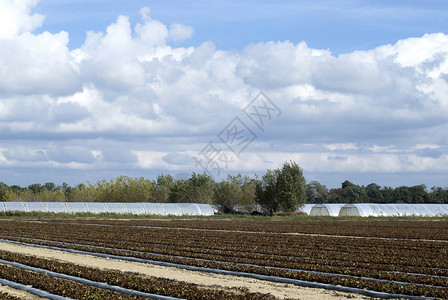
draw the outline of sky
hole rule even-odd
[[[193,172],[207,172],[218,181],[230,174],[263,175],[267,169],[280,168],[285,161],[295,161],[302,167],[307,181],[316,180],[330,188],[339,187],[346,179],[362,186],[374,182],[382,186],[419,185],[448,187],[448,2],[443,0],[411,1],[363,0],[273,1],[103,0],[0,0],[0,181],[23,186],[48,182],[76,184],[123,176],[153,178],[162,173],[185,179]]]

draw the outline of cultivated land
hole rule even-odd
[[[286,217],[274,219],[266,218],[253,220],[241,219],[147,219],[84,219],[0,220],[0,259],[85,278],[148,293],[193,299],[263,299],[273,298],[318,299],[369,298],[365,296],[314,288],[306,288],[292,284],[298,280],[328,284],[332,287],[339,286],[396,294],[448,298],[448,221],[444,219],[334,219],[306,219],[290,220]],[[140,298],[46,275],[40,275],[0,263],[0,278],[23,282],[53,293],[75,298],[90,299],[95,295],[105,299],[135,299]],[[293,279],[289,284],[251,278],[254,274]],[[203,272],[212,269],[244,272],[248,277]],[[166,266],[167,262],[198,269],[195,271]],[[77,253],[63,252],[64,248],[81,251]],[[53,249],[33,247],[39,245],[58,247]],[[110,254],[113,258],[91,256]],[[23,244],[12,244],[16,240]]]

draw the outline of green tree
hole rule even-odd
[[[412,189],[406,186],[401,186],[394,189],[394,200],[392,200],[392,204],[393,202],[400,203],[411,203],[413,202]]]
[[[42,190],[43,189],[50,192],[55,192],[56,190],[56,184],[52,182],[48,182],[46,183],[42,186]]]
[[[328,190],[326,186],[321,184],[317,181],[311,181],[310,183],[306,185],[307,202],[310,203],[327,203],[329,199],[329,194]]]
[[[306,201],[306,182],[301,168],[294,161],[289,163],[284,163],[283,167],[281,170],[277,179],[277,191],[279,204],[281,211],[291,212],[296,210],[298,205],[303,205]]]
[[[43,189],[42,185],[38,183],[35,183],[30,185],[29,184],[28,189],[33,192],[32,193],[36,194],[42,191]],[[19,186],[19,190],[23,190],[20,188]]]
[[[389,187],[383,187],[381,191],[383,195],[383,203],[394,203],[396,202],[395,197],[395,191],[393,188]]]
[[[414,186],[410,188],[412,195],[412,203],[428,203],[429,201],[429,196],[428,194],[426,185],[423,184],[421,185]]]
[[[344,192],[345,191],[341,188],[334,188],[329,190],[329,203],[346,203]]]
[[[345,189],[343,183],[343,192],[342,194],[344,199],[344,203],[357,203],[366,202],[367,196],[364,186],[354,185],[356,184],[345,185]]]
[[[383,203],[384,201],[384,196],[381,190],[381,187],[378,185],[374,183],[370,183],[370,184],[366,186],[366,195],[367,193],[368,202],[375,203]]]
[[[215,204],[219,205],[221,212],[226,213],[234,213],[234,205],[240,204],[242,197],[242,193],[241,186],[233,182],[230,174],[227,179],[222,181],[216,185],[214,199],[215,197]]]
[[[233,213],[235,205],[255,205],[255,186],[256,180],[252,179],[247,176],[243,176],[240,174],[236,175],[230,175],[224,180],[216,184],[214,198],[214,203],[220,206],[220,210],[225,213]]]
[[[437,203],[444,204],[448,204],[448,188],[443,189],[442,187],[435,187],[435,186],[431,188],[431,192],[429,194],[429,199],[430,203]]]
[[[213,204],[215,182],[211,176],[205,173],[199,174],[193,172],[192,176],[188,179],[189,185],[189,193],[188,202],[197,203],[204,203]]]
[[[186,199],[190,199],[191,195],[190,194],[190,190],[191,190],[189,181],[185,179],[179,179],[175,180],[172,187],[170,188],[169,193],[168,201],[174,203],[184,203],[189,201]]]
[[[174,180],[172,176],[168,174],[162,174],[157,177],[157,178],[154,184],[154,193],[152,201],[160,203],[163,203],[168,202],[169,196],[170,196],[170,192],[174,185]]]
[[[271,215],[275,212],[279,210],[278,200],[277,195],[277,181],[278,175],[280,171],[278,169],[274,170],[267,170],[266,174],[256,184],[256,195],[257,203],[261,205],[265,211]]]
[[[11,191],[10,190],[9,186],[3,182],[0,182],[0,201],[8,201],[4,199],[6,199],[6,194]]]
[[[273,171],[269,170],[256,185],[256,192],[257,202],[263,207],[265,211],[271,214],[278,211],[284,211],[288,212],[295,211],[298,205],[302,205],[306,200],[306,182],[301,168],[294,162],[289,163],[285,162],[281,170],[277,169]]]
[[[249,176],[244,176],[242,180],[242,184],[241,188],[242,192],[242,197],[240,203],[240,204],[245,205],[252,205],[256,204],[256,198],[255,191],[257,179],[257,177],[253,178],[247,177]],[[240,174],[237,175],[241,176]]]
[[[186,179],[179,179],[175,181],[170,191],[169,197],[169,201],[175,203],[179,203],[183,202],[190,203],[204,203],[213,204],[214,200],[214,196],[215,182],[210,176],[205,173],[201,174],[193,173],[190,178]]]

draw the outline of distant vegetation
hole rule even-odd
[[[301,168],[294,162],[284,163],[282,169],[268,170],[262,178],[237,175],[230,175],[224,180],[216,183],[210,175],[193,173],[188,179],[174,179],[171,175],[161,174],[154,180],[121,176],[110,181],[104,180],[95,183],[79,184],[73,187],[65,183],[58,185],[51,182],[43,184],[36,183],[24,188],[16,185],[9,186],[0,181],[0,201],[87,202],[152,202],[161,203],[172,202],[176,203],[185,202],[204,203],[221,205],[222,211],[230,213],[236,205],[251,205],[260,204],[267,212],[288,211],[294,211],[297,205],[305,203],[448,203],[448,188],[434,187],[428,190],[424,184],[410,187],[403,186],[395,188],[387,187],[381,187],[374,183],[364,186],[360,186],[345,180],[340,188],[330,189],[316,181],[306,184]]]

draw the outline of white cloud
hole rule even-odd
[[[46,152],[41,149],[37,149],[29,148],[22,146],[15,146],[17,147],[13,147],[6,149],[3,153],[3,155],[6,159],[14,161],[23,162],[34,162],[47,161],[48,159],[45,153]]]
[[[39,0],[0,0],[0,39],[12,39],[25,32],[31,32],[42,25],[44,18],[44,16],[37,14],[30,14],[31,10],[35,7]]]
[[[81,146],[60,146],[52,144],[47,147],[46,152],[48,159],[60,163],[74,163],[91,164],[96,160],[91,150]]]
[[[57,34],[51,34],[47,32],[37,35],[26,32],[13,39],[0,39],[0,94],[54,94],[56,95],[72,93],[80,88],[80,79],[71,57],[70,53],[67,47],[68,39],[68,35],[65,31]]]
[[[172,24],[169,31],[169,35],[172,40],[176,42],[182,42],[192,37],[194,32],[194,31],[193,27],[180,24]]]
[[[230,165],[229,170],[261,170],[278,167],[284,160],[295,159],[301,162],[305,170],[316,172],[367,172],[448,171],[446,148],[448,141],[448,36],[440,33],[407,39],[366,51],[360,51],[334,56],[327,50],[312,49],[304,42],[296,44],[286,41],[266,42],[249,45],[242,51],[223,51],[206,41],[195,47],[174,46],[191,37],[194,31],[191,27],[179,24],[166,25],[151,18],[149,8],[141,9],[141,21],[134,26],[127,16],[120,16],[102,32],[88,32],[84,44],[78,49],[68,50],[69,35],[65,32],[34,34],[33,30],[42,24],[43,17],[30,13],[36,1],[13,2],[0,0],[0,12],[8,11],[8,18],[0,18],[0,57],[0,132],[5,140],[0,145],[3,150],[2,162],[39,161],[53,167],[69,168],[83,166],[106,169],[120,164],[130,168],[180,170],[190,171],[195,168],[194,162],[188,159],[210,141],[236,116],[241,116],[248,126],[255,125],[240,112],[261,89],[283,111],[280,117],[267,123],[265,132],[252,127],[258,137],[237,164]],[[312,151],[303,150],[306,143]],[[414,148],[418,144],[431,146]],[[17,146],[8,145],[12,140]],[[104,147],[105,140],[111,144]]]

